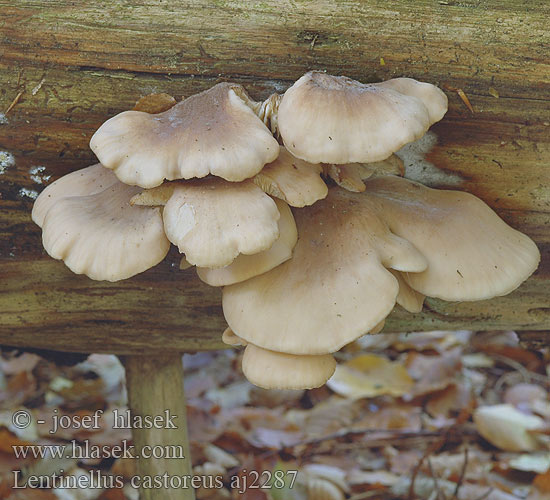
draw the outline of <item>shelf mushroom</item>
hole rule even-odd
[[[264,124],[246,103],[247,96],[242,86],[228,83],[220,83],[206,91],[192,96],[159,114],[136,111],[125,111],[108,120],[99,128],[90,141],[90,146],[103,165],[112,169],[122,182],[147,188],[158,186],[165,180],[201,178],[210,174],[236,182],[252,177],[260,171],[265,164],[275,160],[279,152],[278,143]]]
[[[407,78],[400,78],[374,84],[364,84],[343,76],[338,77],[317,71],[312,71],[299,78],[284,94],[276,112],[279,132],[287,149],[295,156],[313,163],[324,163],[343,164],[357,162],[374,162],[383,160],[406,144],[420,138],[432,124],[440,120],[447,110],[447,97],[437,86]]]
[[[107,169],[98,164],[60,178],[45,189],[36,200],[32,214],[33,219],[43,230],[42,240],[45,249],[53,258],[60,259],[76,274],[85,274],[92,279],[114,281],[125,279],[142,272],[159,263],[167,255],[170,244],[164,233],[161,214],[159,208],[141,207],[132,207],[129,200],[141,189],[123,184]]]
[[[375,328],[390,312],[398,299],[408,310],[420,310],[425,295],[451,300],[481,300],[509,293],[531,275],[538,265],[540,254],[531,239],[508,226],[481,200],[467,193],[432,189],[399,177],[389,176],[367,180],[365,193],[355,194],[336,188],[331,188],[327,197],[311,207],[294,210],[299,236],[293,258],[265,274],[224,288],[222,303],[225,317],[230,327],[240,338],[262,349],[302,356],[329,354]],[[287,370],[283,362],[280,370]]]
[[[532,240],[506,225],[485,203],[468,193],[434,190],[403,178],[403,163],[391,153],[419,137],[448,110],[446,94],[433,85],[402,77],[370,85],[312,70],[299,79],[282,95],[274,94],[263,102],[254,102],[240,85],[224,82],[178,103],[169,95],[146,96],[132,111],[123,112],[101,125],[89,144],[102,163],[60,178],[37,197],[32,219],[43,228],[43,244],[52,257],[63,259],[72,270],[95,279],[120,280],[146,270],[164,258],[172,241],[185,256],[185,266],[196,265],[200,279],[213,286],[223,286],[223,310],[230,328],[223,334],[225,342],[246,345],[242,368],[249,379],[264,387],[306,388],[322,385],[334,372],[334,352],[365,333],[379,332],[396,303],[413,313],[421,311],[425,296],[450,300],[479,300],[509,293],[535,270],[541,257]]]

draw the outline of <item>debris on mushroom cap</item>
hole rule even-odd
[[[384,219],[394,233],[411,242],[429,260],[426,271],[404,273],[403,278],[415,290],[427,296],[448,300],[458,300],[465,301],[486,299],[507,294],[516,288],[534,272],[540,260],[540,254],[535,244],[530,238],[507,225],[494,211],[478,198],[466,192],[433,189],[403,178],[390,176],[366,180],[367,188],[366,195],[378,202]]]
[[[341,164],[357,162],[373,162],[383,160],[406,144],[420,138],[434,122],[440,119],[446,110],[446,97],[441,90],[431,84],[416,82],[416,86],[408,80],[404,81],[364,84],[343,76],[337,77],[320,72],[312,71],[304,75],[285,92],[278,109],[278,126],[284,144],[293,155],[313,163],[326,163]]]
[[[130,206],[129,201],[140,188],[125,185],[117,180],[101,190],[96,186],[87,193],[69,191],[74,182],[64,183],[62,178],[59,186],[63,186],[64,196],[61,195],[61,188],[56,189],[56,199],[43,218],[43,246],[51,257],[62,260],[75,274],[85,274],[92,279],[114,281],[125,279],[142,272],[159,263],[167,255],[170,245],[164,233],[160,209],[156,208]],[[99,168],[92,168],[88,172],[97,172]],[[48,194],[46,189],[38,198]],[[79,172],[75,172],[66,177],[73,176]]]
[[[254,178],[254,182],[265,192],[286,202],[293,207],[300,207],[311,205],[320,199],[325,198],[329,190],[321,177],[322,167],[317,164],[310,164],[291,155],[282,145],[279,155],[275,161],[268,164]]]
[[[111,170],[104,168],[100,163],[70,173],[60,178],[45,188],[35,201],[32,211],[32,219],[38,226],[42,227],[47,211],[61,198],[69,196],[83,196],[95,194],[104,190],[110,186],[119,182]]]
[[[134,205],[165,205],[163,213],[164,227],[168,239],[178,247],[180,252],[184,253],[188,262],[195,266],[215,268],[229,265],[240,254],[252,255],[269,249],[279,236],[278,222],[280,215],[275,202],[250,180],[237,183],[231,183],[215,177],[167,183],[142,193],[132,199]]]
[[[138,111],[125,111],[105,122],[96,132],[90,142],[90,146],[103,165],[114,170],[118,178],[124,183],[149,188],[160,185],[164,180],[187,179],[206,176],[212,174],[236,182],[252,177],[259,172],[265,164],[275,160],[279,152],[278,143],[266,127],[239,95],[247,94],[241,86],[228,83],[220,83],[206,91],[188,98],[164,112],[153,115]]]
[[[334,374],[336,363],[332,354],[312,355],[295,355],[267,350],[249,343],[245,349],[242,361],[243,372],[247,379],[253,384],[266,389],[310,389],[322,386]]]
[[[279,229],[279,237],[269,249],[252,255],[239,255],[232,263],[225,267],[213,269],[201,267],[197,267],[197,274],[201,280],[212,286],[225,286],[243,281],[270,270],[291,258],[293,249],[296,244],[298,237],[295,221],[289,206],[281,200],[274,200],[281,216],[278,223]]]
[[[223,308],[225,317],[230,327],[246,340],[266,349],[297,354],[323,354],[334,351],[371,330],[387,316],[394,306],[399,287],[396,279],[386,268],[416,272],[424,270],[427,265],[426,259],[412,244],[392,233],[377,212],[377,207],[366,193],[361,195],[335,188],[329,190],[328,197],[309,207],[293,210],[298,230],[299,238],[292,258],[269,272],[240,283],[225,287],[223,291]]]
[[[399,292],[396,299],[396,302],[407,311],[413,313],[418,313],[422,311],[425,296],[419,292],[411,288],[404,278],[401,272],[390,269],[390,272],[397,278],[399,285]]]

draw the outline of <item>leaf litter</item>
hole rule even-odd
[[[384,499],[477,500],[550,499],[550,381],[547,374],[549,350],[529,350],[521,345],[515,332],[440,331],[365,336],[339,353],[339,368],[327,386],[307,391],[267,391],[250,385],[240,373],[240,351],[232,350],[184,355],[193,474],[222,479],[215,487],[196,490],[198,500],[339,500]],[[0,353],[0,499],[133,500],[139,497],[128,481],[138,472],[133,458],[61,460],[50,457],[21,459],[14,456],[13,446],[82,443],[87,442],[110,449],[132,439],[128,430],[112,428],[114,410],[125,412],[127,402],[123,367],[115,356],[95,354],[73,366],[63,366],[35,354],[6,350]],[[13,470],[54,472],[63,466],[64,475],[84,479],[98,471],[125,479],[118,487],[83,490],[55,488],[13,489]],[[13,427],[10,415],[21,410],[30,412],[34,420],[50,420],[54,414],[80,418],[104,411],[100,429],[61,429],[53,435],[43,426],[35,425],[23,430]],[[271,479],[266,488],[241,487],[253,471]]]

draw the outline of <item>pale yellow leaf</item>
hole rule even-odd
[[[354,399],[373,397],[384,395],[400,396],[409,392],[413,385],[413,381],[404,366],[396,362],[392,362],[385,357],[372,354],[363,354],[344,364],[338,366],[334,375],[327,383],[330,389],[341,395]]]

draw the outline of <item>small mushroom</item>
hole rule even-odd
[[[405,170],[402,160],[397,156],[393,154],[382,161],[370,163],[353,163],[340,165],[328,164],[323,165],[324,174],[329,177],[337,184],[341,187],[349,191],[356,192],[363,192],[366,188],[363,181],[374,176],[395,175],[404,176]]]
[[[311,205],[320,199],[325,198],[329,190],[321,177],[322,166],[308,163],[293,156],[281,145],[279,155],[276,160],[266,165],[254,178],[254,182],[265,192],[286,202],[293,207],[300,207]]]
[[[367,190],[365,194],[377,202],[384,219],[394,233],[412,243],[428,260],[426,271],[402,274],[405,281],[415,290],[427,296],[452,301],[482,300],[507,294],[515,289],[535,271],[540,260],[540,254],[535,244],[529,237],[510,227],[480,199],[466,192],[433,189],[403,178],[391,176],[366,180]]]
[[[229,265],[240,254],[250,255],[259,253],[271,247],[279,236],[278,222],[280,215],[275,202],[250,180],[237,183],[228,182],[216,177],[166,183],[156,188],[145,191],[131,199],[134,205],[165,205],[163,213],[164,226],[167,237],[183,253],[190,264],[202,267],[218,268]]]
[[[247,95],[239,84],[221,83],[206,91],[188,98],[162,113],[154,114],[138,111],[125,111],[106,121],[96,132],[90,142],[90,146],[103,165],[113,170],[119,179],[127,184],[150,188],[160,185],[164,179],[172,180],[204,177],[211,174],[236,182],[252,177],[260,171],[265,164],[275,160],[279,152],[278,144],[268,129],[239,95]]]
[[[243,282],[225,287],[223,291],[223,310],[229,326],[245,340],[265,349],[295,354],[323,354],[333,352],[371,330],[384,319],[394,307],[399,288],[397,280],[385,267],[402,271],[419,272],[426,268],[427,262],[423,255],[409,242],[393,234],[377,213],[377,207],[366,194],[359,195],[335,188],[329,190],[328,196],[309,207],[293,210],[298,230],[299,238],[292,258],[268,272]]]
[[[447,99],[444,93],[433,85],[408,79],[397,79],[375,84],[364,84],[343,76],[337,77],[313,70],[301,77],[284,94],[279,105],[277,119],[280,134],[286,147],[293,155],[313,163],[344,164],[358,162],[375,162],[385,159],[404,145],[421,137],[433,123],[441,119],[447,110]]]
[[[197,267],[197,273],[200,279],[211,286],[224,286],[240,282],[268,271],[291,258],[293,249],[296,244],[298,237],[295,221],[291,211],[287,204],[281,200],[274,200],[281,216],[278,223],[279,231],[279,237],[269,249],[252,255],[238,255],[232,263],[225,267],[212,269],[201,267]]]
[[[332,354],[312,355],[296,355],[264,349],[253,344],[247,343],[242,360],[242,370],[247,379],[255,385],[267,389],[310,389],[322,386],[333,374],[336,368],[336,362]]]
[[[424,304],[425,296],[419,292],[411,288],[403,276],[403,273],[390,269],[390,271],[396,278],[399,284],[399,292],[396,299],[396,302],[407,311],[413,313],[417,313],[421,312]]]
[[[130,206],[130,200],[140,189],[111,179],[112,173],[98,165],[72,173],[58,180],[41,193],[33,210],[33,220],[42,227],[43,246],[51,257],[62,260],[75,274],[85,274],[92,279],[114,281],[125,279],[142,272],[157,264],[166,256],[170,245],[164,233],[160,208]]]

